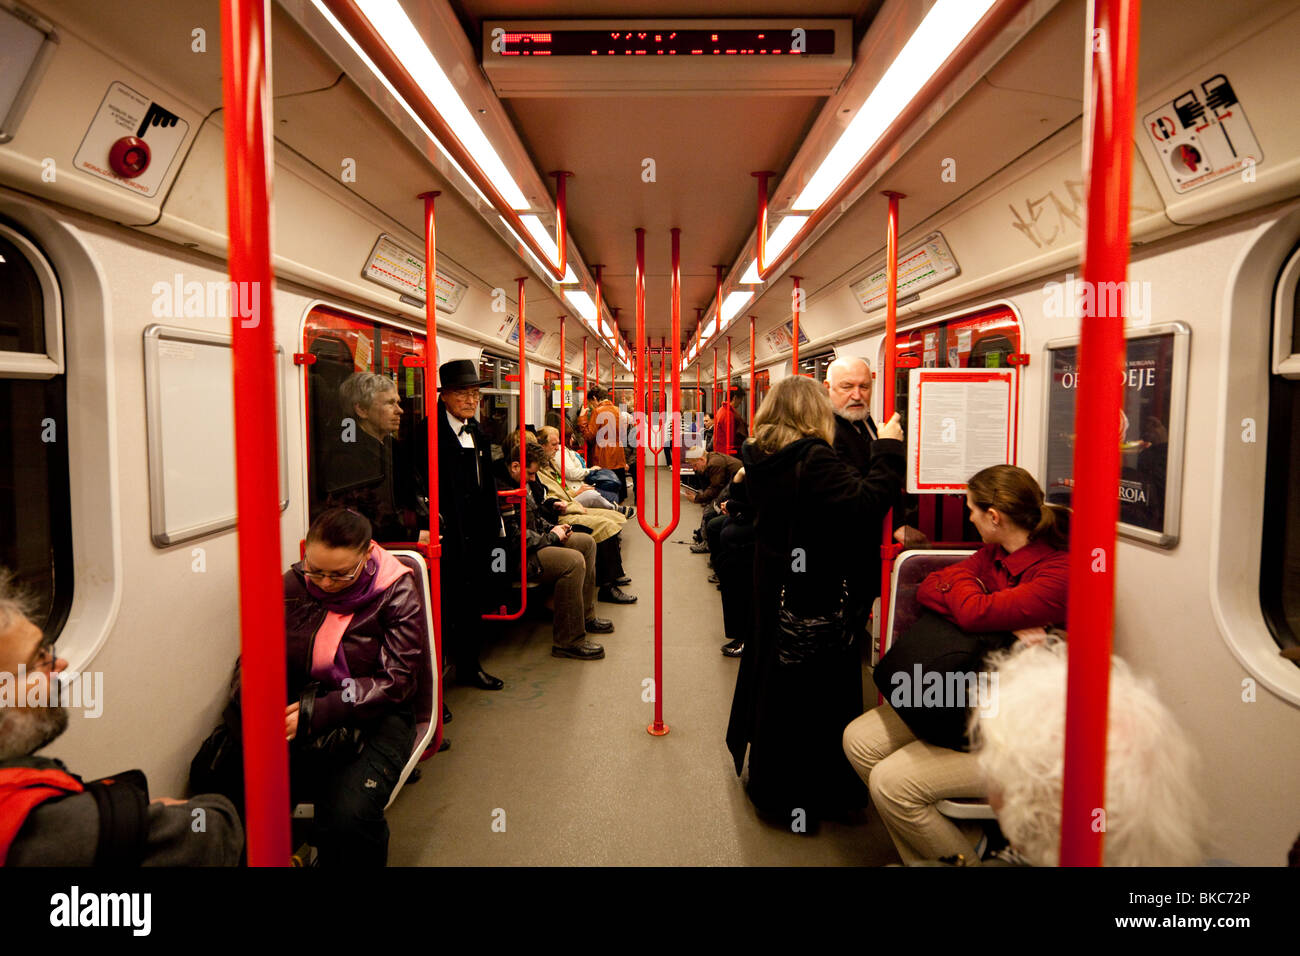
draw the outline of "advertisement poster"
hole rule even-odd
[[[1123,376],[1123,405],[1116,423],[1090,423],[1088,427],[1112,427],[1121,452],[1121,474],[1118,491],[1121,524],[1146,533],[1133,536],[1169,547],[1176,541],[1177,499],[1170,494],[1171,476],[1181,469],[1181,441],[1186,369],[1186,335],[1175,332],[1128,338]],[[1074,344],[1047,349],[1051,365],[1046,420],[1044,487],[1048,502],[1070,506],[1074,484],[1075,409],[1078,386],[1078,346]],[[1171,433],[1180,440],[1171,445]]]
[[[531,352],[536,352],[545,336],[544,331],[525,321],[525,350]],[[516,320],[510,331],[507,342],[513,345],[518,345],[518,324]]]

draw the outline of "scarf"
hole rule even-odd
[[[4,865],[10,847],[32,811],[47,800],[82,792],[82,784],[67,773],[54,769],[42,769],[22,767],[0,769],[0,866]]]
[[[350,674],[341,642],[356,611],[374,601],[404,574],[411,573],[411,569],[372,540],[363,569],[353,584],[338,592],[325,592],[309,579],[305,579],[307,593],[325,607],[327,613],[313,640],[310,671],[312,676],[319,679],[329,679],[339,686]]]

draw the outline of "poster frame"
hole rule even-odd
[[[1171,373],[1169,448],[1167,460],[1163,528],[1157,532],[1117,520],[1117,535],[1164,549],[1176,548],[1180,538],[1180,510],[1184,457],[1188,375],[1190,358],[1191,328],[1184,322],[1177,321],[1144,327],[1124,328],[1125,349],[1130,340],[1168,336],[1173,336],[1174,348]],[[1044,346],[1045,381],[1043,386],[1039,463],[1039,474],[1045,483],[1047,478],[1049,436],[1052,432],[1050,417],[1051,382],[1054,352],[1079,345],[1082,337],[1075,335],[1048,340]]]

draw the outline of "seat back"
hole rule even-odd
[[[915,623],[921,612],[921,606],[915,596],[921,583],[930,573],[962,560],[975,553],[974,549],[943,550],[917,549],[902,552],[894,561],[891,582],[889,617],[885,630],[886,640],[873,661],[873,665],[893,643]]]
[[[432,610],[433,606],[429,582],[429,570],[424,558],[418,552],[406,550],[390,550],[391,554],[412,570],[417,582],[417,592],[420,597],[424,622],[425,644],[420,660],[416,694],[413,702],[415,714],[415,739],[412,751],[386,806],[390,807],[423,754],[433,741],[437,728],[438,681],[440,677],[440,668],[434,666],[435,650]]]

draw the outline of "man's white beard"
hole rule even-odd
[[[843,410],[835,410],[835,414],[851,422],[858,422],[863,421],[869,416],[869,407],[865,406],[856,409],[846,406]]]
[[[5,708],[0,714],[0,760],[27,756],[46,746],[63,733],[68,723],[67,709],[63,707],[44,706],[44,707]]]

